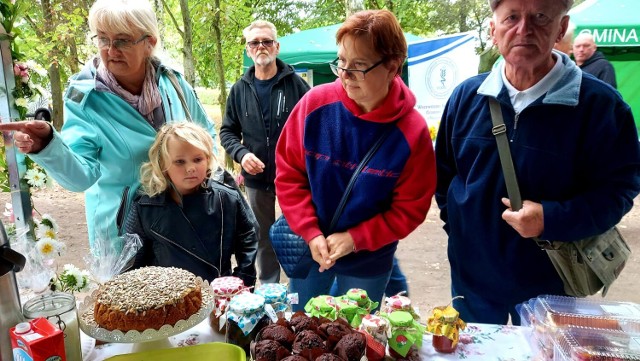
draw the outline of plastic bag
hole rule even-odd
[[[114,276],[124,272],[132,267],[135,259],[135,255],[142,246],[142,242],[137,234],[129,234],[128,233],[114,239],[110,238],[97,237],[94,242],[90,255],[85,257],[85,261],[91,274],[98,283],[103,283],[111,280]]]

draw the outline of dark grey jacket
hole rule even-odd
[[[242,171],[246,186],[266,190],[274,190],[275,168],[275,148],[283,127],[290,113],[299,100],[310,88],[306,81],[296,74],[293,67],[276,58],[278,69],[277,80],[271,91],[271,116],[268,135],[263,118],[259,100],[253,82],[255,78],[255,66],[250,67],[242,78],[233,85],[230,91],[220,132],[221,143],[225,150],[236,162],[241,163],[242,157],[248,153],[254,153],[265,165],[265,171],[254,176]]]
[[[231,186],[210,179],[206,188],[202,189],[200,193],[188,196],[190,204],[198,205],[187,210],[172,200],[168,192],[152,197],[145,195],[137,196],[126,221],[126,232],[138,234],[141,238],[143,246],[137,253],[133,268],[145,266],[172,266],[185,269],[209,281],[221,276],[236,276],[242,278],[246,286],[254,286],[256,273],[254,264],[257,250],[257,223],[253,213],[240,193]],[[209,223],[195,224],[185,213],[192,214],[198,211],[197,219],[204,220]],[[209,232],[204,236],[195,229],[199,227],[205,227]],[[231,261],[234,255],[238,265],[232,270]]]
[[[583,71],[593,75],[597,78],[607,83],[617,89],[617,84],[615,74],[615,70],[611,64],[604,56],[601,52],[597,51],[587,60],[580,67]]]

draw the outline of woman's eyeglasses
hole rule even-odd
[[[366,69],[362,70],[356,69],[349,69],[337,66],[339,59],[337,57],[333,62],[329,64],[332,71],[337,77],[341,77],[341,73],[346,73],[350,80],[362,81],[365,79],[365,75],[372,70],[384,62],[384,58],[374,64],[370,67]]]
[[[103,50],[112,47],[119,50],[126,50],[150,37],[149,35],[144,35],[136,41],[121,39],[116,39],[112,40],[106,37],[95,35],[91,38],[97,47]]]
[[[274,40],[264,40],[262,41],[252,41],[246,42],[250,49],[251,48],[253,49],[258,47],[259,45],[263,45],[263,46],[268,48],[273,46],[274,45],[276,41]]]

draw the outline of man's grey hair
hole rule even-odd
[[[573,6],[574,0],[556,0],[564,6],[565,13],[566,12],[568,12],[571,8]],[[501,0],[489,0],[489,4],[491,8],[492,11],[495,11],[499,4],[500,4]]]
[[[254,21],[248,26],[243,30],[243,36],[246,40],[248,36],[250,31],[255,28],[266,28],[270,30],[272,32],[273,38],[272,40],[277,40],[277,30],[274,24],[268,21],[262,20],[257,20],[255,21]]]

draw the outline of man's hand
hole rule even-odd
[[[349,232],[340,232],[329,235],[326,239],[328,245],[329,253],[329,257],[334,264],[338,259],[347,255],[353,252],[354,248],[354,241]]]
[[[522,207],[519,211],[515,212],[511,210],[510,202],[508,198],[502,198],[502,203],[509,208],[502,213],[502,218],[520,234],[523,238],[530,238],[540,236],[544,229],[543,208],[541,204],[525,200]]]
[[[49,143],[52,137],[53,131],[51,126],[48,122],[40,120],[36,120],[32,121],[24,121],[0,124],[0,132],[14,131],[13,137],[16,148],[23,153],[38,153]]]
[[[327,241],[323,235],[319,235],[311,240],[309,244],[313,259],[320,265],[319,272],[330,269],[335,263],[335,261],[332,261],[329,256],[329,249],[327,243]]]
[[[241,159],[241,165],[244,170],[251,175],[255,175],[264,171],[265,166],[263,162],[252,153],[248,153]]]

